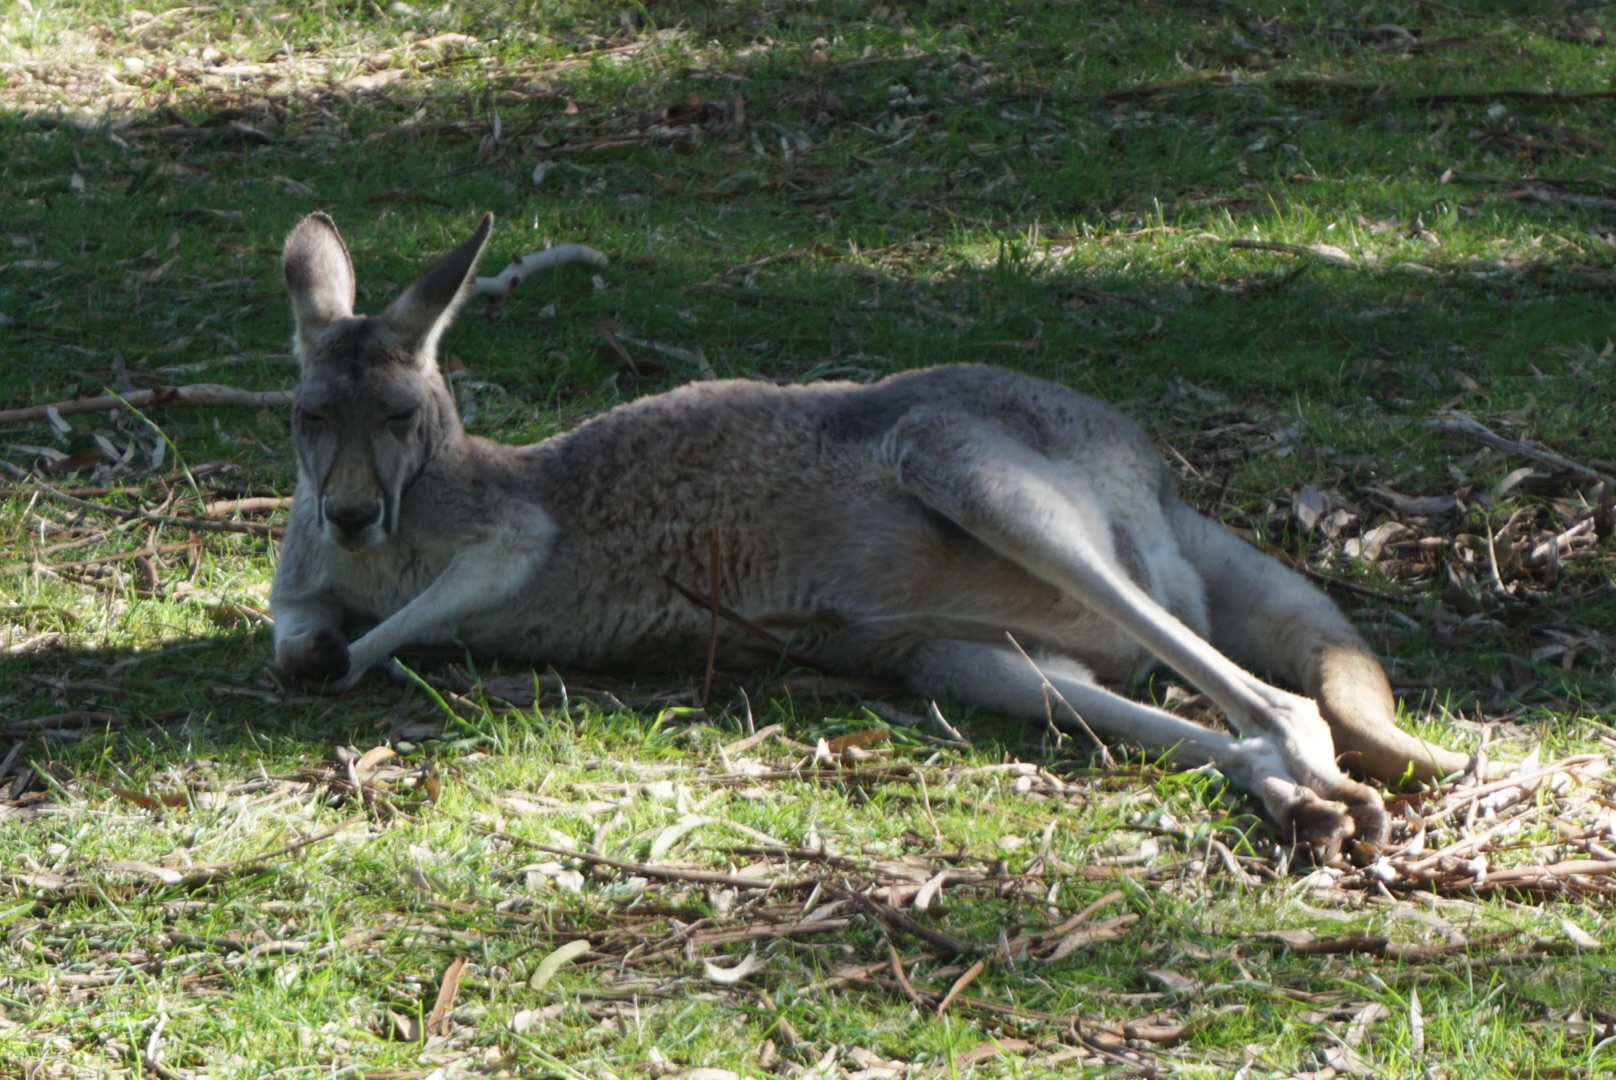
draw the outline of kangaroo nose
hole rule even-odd
[[[327,521],[347,533],[356,533],[380,521],[382,514],[382,508],[379,503],[355,505],[335,505],[327,503],[324,508],[324,515]]]

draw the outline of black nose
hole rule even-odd
[[[340,506],[328,505],[323,509],[326,520],[345,532],[356,533],[381,520],[382,510],[378,503],[360,506]]]

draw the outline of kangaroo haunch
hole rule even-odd
[[[459,639],[475,654],[582,668],[655,670],[702,664],[709,651],[710,618],[669,583],[707,584],[710,535],[720,535],[721,602],[830,672],[897,678],[917,692],[1020,717],[1053,719],[1162,752],[1184,765],[1213,764],[1254,795],[1295,840],[1330,858],[1350,839],[1362,854],[1383,844],[1389,825],[1379,796],[1337,765],[1389,783],[1464,770],[1466,757],[1422,743],[1396,727],[1388,680],[1359,635],[1322,592],[1180,501],[1165,464],[1138,427],[1111,407],[1050,383],[994,367],[952,366],[900,374],[870,386],[845,383],[782,386],[745,380],[700,383],[618,407],[570,432],[531,446],[511,447],[465,433],[435,353],[490,232],[492,215],[377,317],[355,316],[353,265],[331,218],[314,213],[292,231],[283,254],[302,370],[292,415],[299,479],[272,595],[277,663],[289,674],[346,688],[402,645]],[[1105,689],[1161,662],[1195,684],[1223,710],[1238,737],[1214,731]],[[724,666],[770,664],[779,658],[757,634],[724,623],[717,655]],[[1306,692],[1303,697],[1260,681],[1250,670],[1269,672]]]

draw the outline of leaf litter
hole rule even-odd
[[[532,933],[539,924],[530,897],[552,889],[604,906],[604,924],[566,929],[544,921],[554,946],[525,979],[541,995],[564,966],[603,988],[579,999],[596,1021],[621,1020],[624,999],[647,1006],[680,995],[747,995],[790,950],[822,951],[873,931],[891,953],[865,961],[835,960],[804,998],[875,992],[932,1014],[955,1013],[1035,1057],[1106,1064],[1150,1076],[1168,1067],[1172,1047],[1221,1014],[1216,988],[1159,968],[1157,997],[1146,1010],[1044,1011],[971,990],[984,975],[1060,963],[1140,932],[1123,892],[1113,892],[1073,916],[1045,902],[1062,884],[1126,882],[1129,890],[1196,891],[1223,877],[1237,890],[1300,873],[1310,903],[1347,911],[1376,901],[1416,909],[1488,895],[1533,902],[1580,896],[1607,902],[1616,890],[1616,794],[1608,755],[1584,753],[1541,764],[1528,757],[1513,774],[1390,797],[1395,829],[1389,851],[1369,864],[1298,868],[1250,822],[1208,829],[1164,819],[1117,832],[1087,865],[1046,855],[1008,857],[1002,844],[952,850],[915,843],[899,858],[862,853],[827,834],[803,845],[690,808],[703,790],[768,801],[779,786],[827,786],[854,794],[894,787],[935,806],[970,802],[969,787],[991,773],[1044,813],[1085,814],[1106,794],[1140,783],[1137,766],[1102,772],[1069,755],[986,768],[949,763],[916,736],[927,720],[888,705],[889,688],[820,679],[812,692],[903,720],[806,745],[775,726],[667,766],[596,763],[620,775],[572,782],[564,795],[514,791],[500,799],[508,820],[467,824],[518,859],[504,876],[518,891],[468,900],[424,869],[415,872],[426,909],[474,915],[503,932]],[[1333,585],[1371,589],[1384,600],[1382,640],[1413,630],[1393,615],[1421,601],[1438,643],[1481,633],[1528,633],[1541,642],[1501,668],[1482,710],[1487,755],[1508,747],[1511,714],[1543,692],[1539,672],[1602,658],[1607,643],[1554,614],[1545,597],[1595,585],[1605,562],[1602,483],[1579,470],[1515,468],[1488,448],[1449,492],[1410,495],[1378,480],[1354,486],[1350,469],[1267,503],[1259,521],[1269,537],[1293,531],[1308,542],[1308,570]],[[205,813],[237,793],[358,811],[370,831],[432,817],[442,786],[459,783],[477,754],[440,767],[384,745],[339,752],[330,766],[254,781],[108,793],[150,817]],[[44,913],[68,903],[163,902],[284,875],[304,851],[342,835],[341,827],[279,849],[220,863],[123,859],[90,868],[13,871],[1,883]],[[481,674],[429,662],[426,679],[459,718],[632,708],[709,719],[686,688],[649,689],[582,676]],[[1472,966],[1526,967],[1540,957],[1602,948],[1600,939],[1566,917],[1557,936],[1508,932],[1477,935],[1430,913],[1449,938],[1435,946],[1378,935],[1272,930],[1264,939],[1281,953],[1439,967],[1461,956]],[[176,947],[192,975],[380,946],[392,929],[372,925],[335,942],[308,937],[242,936],[204,942],[169,940],[103,964],[65,968],[45,992],[90,993],[133,969],[168,970]],[[1231,419],[1216,400],[1177,397],[1169,409],[1211,409],[1191,447],[1192,486],[1217,469],[1294,444],[1260,418]],[[55,714],[25,722],[22,731],[95,733],[125,719],[103,706],[117,681],[84,677],[50,683]],[[1320,1067],[1366,1076],[1355,1040],[1384,1019],[1375,1003],[1343,1001],[1344,1029],[1321,1020]],[[633,804],[648,799],[677,811],[633,858],[604,855],[598,837]],[[0,772],[0,809],[9,813],[76,812],[13,755]],[[388,722],[404,747],[440,745],[456,728],[437,705],[413,697],[413,683]],[[387,1037],[426,1045],[456,1032],[452,995],[428,1025],[396,1011],[377,1028]],[[950,913],[963,902],[1001,908],[993,923],[1024,930],[985,938],[951,925]],[[597,841],[586,846],[554,828],[535,839],[528,824],[549,818],[597,820]],[[510,1021],[526,1031],[580,1007],[559,1002]],[[679,856],[696,841],[730,862],[724,871]],[[211,504],[254,495],[215,487],[201,496]],[[87,521],[62,518],[53,536],[84,531]],[[286,691],[263,681],[255,692],[283,701]],[[1178,695],[1180,709],[1205,709],[1197,695]]]
[[[485,915],[492,929],[559,935],[531,899],[554,887],[599,903],[606,919],[559,946],[605,991],[557,991],[515,1031],[579,1012],[605,1024],[636,1024],[642,1004],[702,993],[783,1016],[759,1063],[802,1075],[886,1076],[936,1073],[856,1047],[817,1047],[790,1034],[779,991],[753,989],[801,946],[829,967],[809,998],[876,992],[926,1011],[963,1013],[998,1036],[958,1059],[961,1069],[1005,1052],[1151,1073],[1236,990],[1154,966],[1149,991],[1111,999],[1082,1021],[1005,1004],[1003,991],[969,992],[999,974],[1059,961],[1142,932],[1126,898],[1256,884],[1293,873],[1319,912],[1377,910],[1425,917],[1442,944],[1276,930],[1261,946],[1283,955],[1353,958],[1389,976],[1384,960],[1429,972],[1461,956],[1477,965],[1518,967],[1557,951],[1599,948],[1599,939],[1566,915],[1556,936],[1472,933],[1461,906],[1477,894],[1528,902],[1577,897],[1608,902],[1615,823],[1605,757],[1585,753],[1523,768],[1517,776],[1400,797],[1394,849],[1370,867],[1296,868],[1246,820],[1236,827],[1143,814],[1084,866],[1063,865],[1022,842],[957,851],[922,837],[900,856],[868,852],[830,827],[790,845],[691,808],[706,790],[766,801],[804,785],[964,804],[979,777],[944,756],[922,758],[896,727],[888,737],[805,745],[779,737],[661,772],[625,770],[554,793],[510,792],[485,826],[489,842],[514,865],[490,894],[466,896],[425,869],[417,880],[428,912]],[[1443,653],[1480,640],[1501,641],[1500,663],[1473,706],[1485,749],[1519,757],[1517,722],[1530,706],[1605,711],[1605,705],[1566,700],[1558,676],[1610,660],[1604,637],[1555,613],[1594,597],[1608,567],[1609,499],[1583,471],[1552,466],[1498,474],[1512,463],[1487,450],[1467,460],[1452,485],[1360,480],[1364,470],[1338,456],[1292,499],[1248,496],[1190,481],[1221,515],[1307,551],[1297,562],[1342,597],[1371,596],[1367,617],[1379,646],[1430,648],[1436,669],[1393,667],[1399,688],[1425,703],[1432,687],[1470,684],[1440,669]],[[0,802],[10,811],[100,812],[150,823],[213,813],[220,794],[361,814],[355,835],[378,835],[435,816],[440,785],[473,784],[473,753],[426,771],[379,746],[300,773],[219,786],[214,780],[86,794],[68,777],[11,756],[0,770]],[[742,99],[704,95],[660,110],[580,112],[570,100],[549,133],[501,131],[498,116],[427,121],[462,142],[476,167],[518,146],[584,186],[593,181],[572,159],[640,146],[690,147],[744,125]],[[301,55],[246,62],[217,47],[180,48],[127,74],[180,87],[270,89],[303,78],[341,94],[367,94],[442,63],[481,63],[476,40],[443,34],[349,65]],[[42,912],[67,902],[221,903],[224,885],[295,871],[297,857],[270,849],[213,869],[123,859],[92,869],[31,867],[6,884]],[[696,695],[556,675],[474,677],[453,667],[429,677],[463,721],[494,709],[693,709]],[[202,988],[224,960],[253,953],[260,960],[383,949],[369,929],[323,944],[316,935],[166,940],[175,955],[107,953],[104,966],[62,963],[63,988],[87,991],[179,959]],[[1260,992],[1317,1006],[1319,1073],[1365,1074],[1364,1040],[1394,1022],[1424,1041],[1417,988],[1405,1009],[1278,984]],[[395,1009],[372,1033],[431,1042],[468,1030],[454,1017],[457,994],[487,975],[447,930],[444,963],[408,990],[432,1024]],[[1155,772],[1092,773],[1061,756],[1005,770],[1020,799],[1070,816]],[[1196,425],[1188,459],[1210,477],[1243,460],[1308,452],[1293,425],[1249,416]],[[140,144],[254,146],[281,137],[285,110],[273,103],[196,127],[144,119],[114,133]],[[96,738],[137,715],[116,692],[60,686],[46,715],[9,723],[11,736]],[[1241,15],[1238,32],[1188,52],[1189,59],[1257,69],[1284,59],[1283,42],[1309,29]],[[39,452],[63,473],[122,480],[142,466],[132,432],[102,430],[93,449]],[[811,166],[815,139],[789,123],[758,132],[813,208],[841,198]],[[1401,26],[1328,28],[1342,46],[1402,55],[1460,46]],[[1452,177],[1497,188],[1500,198],[1597,207],[1606,194],[1569,181]],[[454,737],[454,724],[418,700],[395,707],[390,735],[435,751]],[[632,799],[668,802],[668,821],[631,849],[597,850]],[[924,95],[900,85],[876,125],[887,150],[903,147],[926,122]],[[142,557],[167,580],[181,570],[180,552],[149,542],[117,552],[112,572],[61,564],[50,571],[84,587]],[[1546,142],[1583,150],[1574,133],[1502,123],[1472,136],[1479,145],[1531,156]],[[1040,901],[1059,880],[1124,885],[1073,916]],[[127,537],[67,513],[44,515],[54,542],[90,547]],[[1379,96],[1384,88],[1329,80],[1274,81],[1279,97]],[[130,14],[130,30],[159,45],[206,10]],[[109,1043],[109,1052],[159,1074],[191,1071],[161,1062],[161,1021],[143,1048]],[[953,923],[968,902],[992,905],[1007,933],[992,942]],[[1616,1020],[1598,1010],[1548,1018],[1569,1032],[1608,1037]],[[1328,244],[1276,245],[1274,250],[1338,266],[1359,257]],[[53,80],[48,101],[102,84],[93,64]],[[228,689],[281,703],[303,700],[256,676]],[[596,822],[592,843],[533,826],[553,818]],[[706,977],[740,955],[761,960],[731,989]],[[1604,31],[1573,16],[1551,27],[1567,40],[1589,41]],[[582,41],[578,63],[597,62],[637,46]],[[805,92],[804,113],[836,114],[834,91]],[[176,271],[159,258],[129,271],[149,285]],[[843,696],[879,716],[913,716],[873,697]],[[1236,76],[1206,71],[1189,81],[1245,92]],[[41,948],[60,951],[37,912],[25,918]],[[623,342],[701,367],[706,360],[629,338]],[[714,871],[706,842],[727,833],[726,868]],[[1262,980],[1260,954],[1241,954],[1248,990]],[[156,487],[140,505],[176,512],[170,492]],[[1118,102],[1172,91],[1159,85],[1111,95]],[[988,63],[965,56],[970,80],[992,78]],[[1296,147],[1277,141],[1240,158],[1288,154]],[[982,173],[985,195],[1016,180]],[[272,181],[293,194],[307,184],[281,176]],[[423,129],[419,117],[377,137]],[[349,842],[342,831],[309,844]],[[875,932],[889,954],[857,935]],[[547,861],[525,863],[539,842]],[[819,946],[827,933],[847,951]],[[700,840],[703,858],[681,858]]]

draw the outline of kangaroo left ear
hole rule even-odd
[[[493,213],[485,213],[477,230],[470,238],[444,256],[405,290],[379,317],[398,334],[402,344],[414,353],[421,368],[435,367],[437,341],[452,320],[473,276],[477,261],[489,237],[494,219]]]
[[[327,214],[316,212],[305,217],[287,238],[283,253],[283,272],[297,327],[295,342],[300,358],[305,358],[303,345],[332,321],[352,316],[355,296],[355,278],[349,254],[335,224]]]

